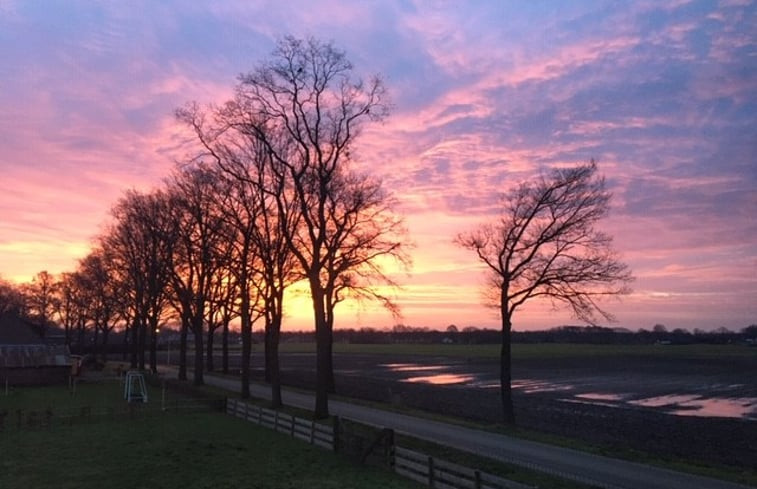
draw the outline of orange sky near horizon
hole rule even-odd
[[[367,126],[357,143],[357,158],[363,169],[379,176],[397,199],[412,242],[413,269],[393,275],[402,286],[396,297],[404,316],[399,320],[374,305],[341,304],[336,327],[389,327],[397,322],[440,329],[448,325],[497,327],[497,312],[482,305],[483,269],[472,254],[452,243],[456,234],[496,217],[498,196],[512,185],[555,167],[597,160],[613,194],[611,215],[602,224],[637,278],[631,295],[605,305],[619,320],[609,326],[650,329],[656,323],[691,329],[742,328],[757,321],[757,34],[753,28],[757,12],[754,1],[680,2],[657,6],[656,2],[539,4],[481,3],[466,5],[386,1],[374,4],[290,2],[274,7],[236,0],[215,4],[167,2],[130,4],[0,1],[0,277],[18,282],[27,282],[39,271],[72,271],[107,222],[109,209],[126,189],[154,189],[186,153],[185,136],[172,111],[186,102],[220,103],[230,96],[238,74],[251,69],[272,51],[276,38],[288,34],[333,40],[353,61],[357,74],[382,73],[394,106],[385,123]],[[538,329],[577,323],[566,311],[533,302],[515,317],[515,329]],[[287,311],[286,328],[307,329],[312,323],[308,297],[294,293]]]

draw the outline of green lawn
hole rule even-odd
[[[403,488],[420,487],[391,473],[357,465],[328,451],[217,412],[187,414],[161,413],[135,419],[104,419],[69,426],[53,424],[53,428],[7,429],[0,434],[0,489],[35,488],[75,489],[194,488],[340,488],[355,487],[378,488]],[[0,409],[30,407],[21,400],[54,400],[54,389],[18,389],[11,397],[0,397]],[[106,403],[109,394],[97,393],[94,387],[86,399]],[[70,407],[74,406],[63,397],[58,397]]]

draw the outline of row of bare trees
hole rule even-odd
[[[40,271],[29,284],[16,285],[8,281],[0,280],[0,314],[9,314],[26,318],[30,325],[40,337],[45,337],[51,328],[60,326],[63,330],[65,344],[81,346],[90,341],[93,346],[99,347],[103,356],[107,347],[109,335],[124,318],[125,305],[119,283],[114,278],[115,273],[101,249],[97,248],[79,262],[76,272],[63,273],[59,278],[45,271]]]
[[[122,324],[128,333],[132,367],[156,369],[156,345],[160,325],[172,318],[180,323],[179,378],[186,380],[190,362],[195,383],[202,384],[205,368],[212,369],[215,332],[222,327],[224,369],[226,369],[229,325],[236,320],[241,330],[242,344],[241,393],[248,397],[253,324],[262,323],[265,331],[265,367],[275,406],[281,403],[278,349],[286,289],[297,281],[307,285],[311,296],[316,344],[316,417],[328,416],[328,394],[334,391],[332,343],[336,306],[348,298],[377,300],[396,313],[394,302],[376,286],[396,285],[381,265],[393,259],[403,268],[408,261],[403,248],[405,230],[393,207],[394,201],[378,179],[356,170],[353,163],[354,143],[363,123],[382,120],[388,113],[384,85],[377,76],[365,81],[355,76],[346,55],[329,43],[288,37],[280,41],[272,56],[248,74],[240,76],[232,99],[218,105],[188,104],[176,112],[177,119],[191,131],[194,149],[160,188],[149,192],[128,191],[112,208],[112,219],[76,272],[64,275],[53,294],[39,284],[34,306],[45,325],[52,306],[44,302],[55,295],[59,319],[66,332],[89,328],[105,342],[114,325]],[[189,350],[195,351],[191,363],[187,357]],[[191,335],[193,348],[187,346]]]
[[[55,306],[67,333],[90,326],[105,344],[114,324],[122,323],[128,329],[132,367],[156,369],[156,348],[158,327],[171,316],[180,322],[179,378],[187,379],[189,334],[193,335],[193,383],[202,385],[204,368],[213,369],[213,340],[220,327],[225,371],[228,367],[228,332],[231,321],[239,322],[242,339],[241,394],[248,397],[253,324],[262,323],[265,331],[265,367],[275,406],[281,403],[278,351],[286,288],[297,282],[307,283],[311,297],[316,341],[316,417],[328,416],[328,394],[334,391],[332,347],[336,305],[349,298],[376,300],[395,313],[396,307],[380,286],[396,286],[382,266],[388,257],[405,266],[408,260],[404,250],[405,230],[381,181],[353,167],[354,143],[364,123],[382,121],[389,111],[382,79],[358,79],[344,53],[328,43],[288,37],[280,41],[272,56],[249,73],[240,76],[232,98],[218,105],[187,104],[176,112],[177,119],[190,131],[194,149],[161,188],[148,193],[127,192],[112,209],[112,221],[77,271],[63,277],[53,307],[49,275],[38,276],[29,302],[44,329]],[[458,244],[474,252],[490,274],[493,302],[502,317],[501,386],[504,421],[513,423],[510,340],[514,311],[537,297],[568,305],[577,317],[593,323],[596,316],[611,318],[597,303],[600,298],[627,293],[632,276],[613,251],[610,237],[594,227],[608,213],[610,196],[594,162],[560,170],[520,185],[505,196],[501,219],[457,237]]]
[[[226,177],[226,196],[242,196],[230,205],[238,261],[232,277],[242,290],[240,298],[259,297],[266,330],[266,359],[272,384],[278,384],[278,340],[283,312],[284,289],[294,281],[306,281],[312,300],[316,346],[316,416],[328,415],[328,394],[334,391],[332,343],[336,306],[348,297],[377,300],[393,310],[395,304],[375,286],[395,284],[380,266],[386,256],[406,264],[403,245],[405,231],[393,208],[393,201],[378,179],[353,169],[351,154],[363,123],[382,120],[388,114],[384,85],[377,76],[367,81],[356,78],[344,53],[315,39],[301,40],[289,37],[280,41],[271,58],[240,78],[233,98],[219,106],[200,107],[193,103],[177,111],[177,116],[192,129],[200,148],[193,161],[200,161]],[[256,316],[242,309],[243,358],[248,358],[251,325]]]

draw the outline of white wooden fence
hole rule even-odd
[[[291,436],[307,442],[334,451],[335,436],[334,438],[334,427],[317,423],[312,420],[307,420],[283,413],[233,399],[227,399],[227,413],[257,424]]]
[[[410,450],[397,446],[394,452],[394,464],[395,472],[405,477],[409,478],[433,488],[446,489],[533,489],[533,486],[526,485],[515,481],[508,480],[489,474],[443,460],[438,459],[422,453]]]

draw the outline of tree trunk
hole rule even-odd
[[[266,316],[266,323],[264,331],[264,378],[266,383],[271,383],[271,365],[272,361],[271,357],[272,349],[271,345],[272,341],[272,330],[271,332],[272,324],[272,320],[269,320]]]
[[[197,386],[204,384],[204,378],[203,373],[204,367],[203,328],[203,316],[200,312],[193,321],[192,328],[194,335],[195,356],[194,363],[193,384]]]
[[[99,334],[100,328],[96,321],[93,325],[93,330],[92,349],[91,351],[94,357],[97,357],[99,353],[101,353],[100,345],[98,341],[99,339]]]
[[[222,370],[224,374],[228,374],[229,372],[229,320],[225,319],[223,324],[222,337]]]
[[[147,320],[140,321],[138,336],[138,356],[139,370],[144,372],[146,364],[145,357],[145,353],[147,345]]]
[[[128,327],[128,321],[127,324],[126,328],[124,332],[123,338],[122,361],[126,361],[128,357],[129,350],[128,345],[129,347],[129,337],[131,333],[132,327]]]
[[[250,397],[250,391],[249,387],[250,377],[250,358],[252,337],[251,339],[252,328],[251,319],[249,311],[250,302],[249,297],[249,292],[246,286],[242,286],[241,321],[242,351],[241,366],[241,396],[244,400]],[[246,275],[244,278],[246,282]]]
[[[102,345],[102,360],[103,364],[107,362],[108,344],[109,333],[110,331],[106,325],[104,329],[103,328]]]
[[[515,425],[514,409],[512,399],[511,378],[511,320],[510,311],[507,310],[507,303],[505,302],[501,309],[502,317],[501,346],[500,359],[500,376],[501,394],[503,422],[508,425]]]
[[[280,370],[279,363],[279,355],[278,351],[279,347],[281,315],[272,319],[270,327],[270,337],[266,346],[266,353],[267,367],[272,396],[271,401],[274,408],[282,407]]]
[[[152,316],[149,321],[150,325],[150,345],[149,354],[150,368],[152,373],[155,374],[157,373],[157,350],[158,328],[158,317]]]
[[[330,381],[329,370],[330,362],[329,358],[330,348],[329,346],[330,338],[325,312],[323,292],[320,288],[320,284],[311,284],[311,291],[314,307],[316,338],[316,394],[314,414],[316,419],[321,419],[329,416],[328,399]]]
[[[336,393],[334,376],[333,357],[333,320],[327,322],[327,326],[328,336],[324,341],[326,342],[326,351],[325,358],[326,364],[327,386],[328,392],[332,394]]]
[[[213,326],[209,323],[209,328],[207,336],[207,343],[206,350],[207,350],[206,357],[206,367],[208,372],[212,372],[214,369],[213,348],[214,346],[214,331]]]
[[[132,324],[131,331],[130,365],[132,369],[136,369],[138,365],[138,333],[139,329],[138,320],[135,318]]]
[[[187,318],[182,315],[182,321],[180,333],[179,363],[178,380],[187,380],[187,343],[188,329],[189,327]]]

